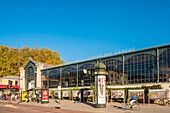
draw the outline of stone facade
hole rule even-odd
[[[50,65],[39,62],[37,62],[30,60],[29,60],[25,66],[24,68],[20,68],[20,90],[23,91],[30,90],[31,88],[36,89],[41,89],[41,70],[49,67],[53,67]],[[30,85],[31,83],[31,87]]]
[[[12,81],[13,84],[11,85],[19,85],[18,80],[19,82],[19,77],[17,76],[4,76],[6,77],[1,77],[0,80],[0,84],[7,85],[9,85],[9,80]]]

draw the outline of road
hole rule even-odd
[[[87,112],[79,111],[67,110],[54,108],[50,108],[37,106],[33,106],[19,105],[16,106],[7,104],[0,104],[0,113],[89,113]]]
[[[10,105],[6,103],[0,103],[0,113],[170,113],[170,107],[163,106],[157,105],[150,105],[144,104],[146,105],[140,105],[140,109],[139,111],[125,110],[122,109],[121,104],[111,104],[107,105],[107,108],[95,108],[88,105],[86,105],[82,103],[75,104],[71,104],[71,103],[66,106],[62,106],[61,110],[54,107],[51,105],[45,107],[43,106],[37,106],[29,104],[18,104]]]

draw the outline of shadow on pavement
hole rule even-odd
[[[82,103],[90,106],[92,107],[95,107],[95,104],[88,102],[84,102]]]
[[[114,105],[110,105],[112,106],[116,109],[120,109],[126,111],[123,113],[132,113],[128,110],[131,110],[127,108],[122,108],[122,107]]]
[[[110,105],[117,109],[124,109],[122,107],[114,105]]]
[[[59,101],[55,100],[55,102],[59,104]]]
[[[61,107],[55,107],[53,108],[60,109],[61,109]]]

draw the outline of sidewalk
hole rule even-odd
[[[17,104],[25,105],[34,106],[48,107],[49,109],[49,107],[54,108],[56,108],[60,107],[60,109],[73,110],[78,111],[82,111],[97,113],[107,113],[105,112],[109,113],[113,113],[113,109],[115,112],[115,107],[118,106],[116,107],[121,107],[122,104],[118,103],[108,103],[106,108],[96,108],[94,107],[94,103],[90,103],[86,102],[87,103],[76,102],[69,100],[71,101],[66,100],[62,100],[61,99],[60,104],[56,102],[54,101],[56,100],[50,100],[49,103],[43,104],[35,102],[30,102],[26,103],[24,102],[18,103],[18,101],[12,101],[12,104],[15,106],[17,106]],[[6,104],[10,102],[8,101],[0,100],[0,103],[6,103]]]
[[[89,102],[84,103],[78,102],[79,103],[74,103],[74,101],[62,100],[61,99],[60,104],[56,102],[54,101],[56,100],[50,100],[49,103],[44,104],[33,102],[29,102],[27,103],[23,102],[19,103],[19,105],[23,105],[36,106],[52,108],[56,108],[60,107],[61,111],[63,109],[69,110],[80,111],[85,111],[91,113],[121,113],[129,112],[132,113],[136,111],[129,111],[129,110],[127,111],[122,109],[122,107],[121,107],[123,103],[118,103],[114,102],[112,103],[108,103],[106,104],[106,108],[97,108],[93,107],[94,105],[94,103],[87,103]],[[137,112],[140,113],[144,113],[142,112],[149,113],[153,113],[151,112],[160,113],[160,111],[163,111],[164,113],[168,113],[170,109],[169,108],[169,107],[162,106],[156,105],[152,105],[144,104],[146,105],[140,104],[140,108],[141,107],[139,111]],[[17,107],[18,103],[17,101],[12,101],[13,105]],[[6,101],[0,100],[0,103],[4,103],[6,104],[10,102],[8,101]]]

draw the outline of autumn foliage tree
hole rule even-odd
[[[3,76],[18,75],[18,66],[21,67],[22,67],[27,63],[29,58],[30,58],[35,61],[49,64],[54,65],[58,65],[64,62],[61,60],[58,52],[50,50],[46,48],[41,48],[41,49],[37,47],[33,48],[32,49],[28,47],[18,48],[12,48],[5,46],[0,46],[0,74],[1,78]]]

